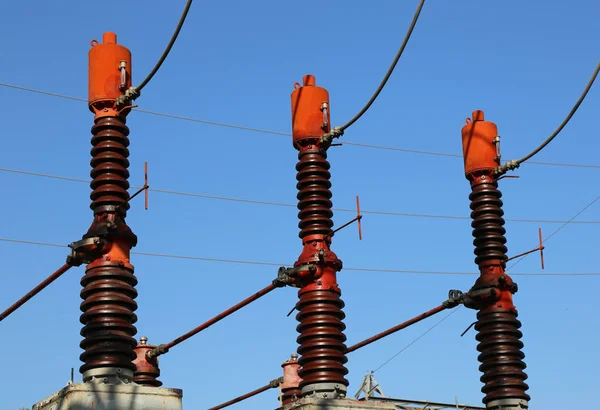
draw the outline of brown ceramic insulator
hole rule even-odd
[[[487,180],[472,183],[472,191],[469,197],[471,201],[471,213],[473,232],[475,251],[475,263],[478,265],[491,260],[502,261],[502,267],[505,268],[507,256],[506,257],[507,250],[504,223],[501,196],[501,192],[497,189],[498,183],[489,177]]]
[[[133,336],[137,333],[134,324],[138,319],[134,312],[138,307],[134,299],[138,296],[135,287],[137,280],[132,270],[115,263],[107,262],[101,265],[86,269],[86,273],[81,280],[81,284],[84,288],[81,292],[82,301],[80,322],[85,326],[80,330],[84,339],[79,345],[84,351],[79,358],[84,362],[80,369],[81,373],[89,370],[106,367],[129,369],[133,372],[135,368],[133,361],[136,357],[134,350],[136,342]]]
[[[158,363],[158,357],[148,358],[147,353],[157,346],[147,344],[147,337],[142,336],[138,344],[135,349],[136,357],[134,364],[136,368],[133,379],[134,382],[140,385],[155,387],[160,387],[163,383],[157,379],[160,375],[160,371]]]
[[[342,310],[344,304],[338,292],[330,290],[317,290],[305,291],[301,290],[297,307],[299,312],[295,318],[300,322],[296,329],[300,334],[296,340],[299,344],[298,351],[300,355],[299,364],[300,364],[299,375],[302,379],[300,388],[308,385],[320,383],[333,383],[348,386],[349,382],[344,377],[348,372],[345,366],[347,359],[345,354],[346,348],[345,342],[346,338],[343,332],[345,328],[343,321],[345,315]]]
[[[307,236],[316,234],[327,235],[331,233],[331,228],[333,225],[332,216],[333,216],[331,199],[332,194],[329,189],[331,186],[329,169],[331,164],[326,160],[327,156],[325,149],[316,148],[302,151],[298,154],[299,161],[296,166],[297,174],[297,188],[299,191],[297,195],[299,212],[297,217],[301,220],[298,225],[301,230],[299,235],[301,239]]]
[[[102,117],[97,119],[95,124],[92,128],[92,146],[91,152],[92,158],[91,163],[92,169],[91,173],[92,181],[90,185],[93,191],[90,195],[92,201],[91,208],[96,215],[117,206],[123,212],[130,208],[127,202],[129,195],[127,191],[129,187],[128,179],[129,175],[128,147],[129,143],[129,130],[125,123],[125,118],[111,117]]]
[[[529,388],[525,381],[528,377],[524,371],[526,366],[523,360],[525,356],[522,351],[523,345],[521,341],[522,334],[520,330],[521,324],[517,317],[516,311],[482,311],[477,314],[478,321],[474,328],[478,331],[476,338],[479,342],[477,349],[481,353],[478,358],[481,363],[479,370],[483,373],[481,381],[485,384],[481,391],[486,395],[482,402],[486,404],[492,401],[507,399],[516,399],[529,401],[530,397],[526,392]]]

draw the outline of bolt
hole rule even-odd
[[[141,336],[140,339],[140,344],[145,345],[147,342],[148,338],[145,336]]]

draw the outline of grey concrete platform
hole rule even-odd
[[[397,408],[394,404],[374,401],[360,401],[348,399],[330,399],[308,398],[303,398],[281,408],[284,410],[345,410],[349,409],[364,410],[397,410]]]
[[[80,383],[70,384],[56,393],[33,405],[32,410],[161,410],[182,410],[182,389],[147,387],[132,383],[115,385],[95,382],[93,383]]]

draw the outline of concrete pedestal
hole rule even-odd
[[[93,383],[81,383],[71,384],[43,400],[33,405],[32,410],[87,410],[91,409],[98,410],[182,410],[182,389],[148,387],[142,386],[133,383],[112,385],[95,382]]]
[[[393,404],[374,401],[359,401],[347,399],[328,399],[308,398],[304,398],[281,408],[284,410],[360,410],[397,410],[397,407]]]

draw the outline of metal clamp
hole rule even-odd
[[[316,272],[316,265],[312,264],[305,264],[292,268],[280,267],[278,271],[277,278],[272,281],[273,285],[277,287],[294,286],[294,278],[301,272],[308,271],[312,273]]]
[[[170,350],[169,349],[165,344],[161,344],[150,350],[146,353],[146,358],[149,360],[155,359],[154,358],[166,353]]]
[[[83,264],[88,264],[97,259],[99,252],[103,249],[106,244],[106,241],[99,237],[89,237],[72,243],[67,246],[73,250],[67,258],[67,264],[74,266],[79,266]]]
[[[448,292],[448,299],[441,304],[446,308],[453,308],[464,302],[464,295],[462,291],[453,289]]]
[[[339,138],[344,135],[344,130],[340,127],[334,127],[331,131],[321,136],[320,141],[321,143],[330,144],[335,138]]]

